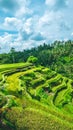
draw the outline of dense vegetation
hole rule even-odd
[[[5,64],[11,63],[26,62],[29,56],[32,56],[30,55],[37,57],[38,59],[38,64],[40,64],[44,66],[50,67],[51,69],[56,71],[56,72],[60,73],[65,76],[73,79],[73,41],[70,41],[70,40],[66,42],[62,41],[63,42],[58,41],[53,42],[55,43],[49,44],[45,44],[44,42],[44,44],[37,47],[33,48],[29,50],[25,50],[21,52],[19,50],[18,52],[13,48],[12,47],[9,53],[0,54],[0,63],[2,64],[6,63]]]
[[[62,42],[57,41],[50,45],[45,44],[36,48],[33,48],[29,50],[25,50],[22,52],[16,52],[14,48],[11,48],[11,51],[7,54],[0,54],[0,106],[0,130],[54,130],[73,130],[73,43],[72,41]],[[14,64],[9,64],[9,63],[13,63]]]
[[[33,59],[33,63],[34,64],[30,63],[31,59],[30,61],[31,58],[28,59],[29,62],[28,62],[24,63],[10,64],[0,65],[0,124],[1,130],[27,130],[53,130],[73,130],[73,84],[73,80],[70,79],[62,76],[63,75],[56,73],[58,72],[53,71],[49,68],[38,65],[34,65],[36,64]]]

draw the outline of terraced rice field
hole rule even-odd
[[[21,63],[17,64],[1,65],[0,66],[0,130],[38,130],[64,130],[73,130],[73,81],[57,73],[56,72],[42,66],[36,66],[30,63]]]

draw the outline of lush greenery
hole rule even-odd
[[[6,54],[0,54],[0,130],[54,130],[73,130],[73,42],[71,41],[63,42],[55,41],[53,44],[49,45],[45,44],[36,48],[33,48],[29,50],[25,50],[22,52],[16,52],[14,48],[11,48],[10,52]]]
[[[33,48],[29,50],[25,50],[21,52],[20,51],[18,52],[13,48],[11,48],[10,52],[7,54],[8,53],[0,54],[0,63],[2,64],[6,63],[5,64],[11,63],[26,62],[29,56],[34,56],[38,58],[38,64],[40,64],[44,66],[50,67],[51,69],[56,71],[56,72],[60,73],[65,76],[73,79],[73,41],[70,41],[70,40],[66,42],[62,41],[63,42],[58,41],[53,42],[55,43],[49,44],[45,44],[44,42],[44,44],[37,47]],[[29,60],[31,60],[30,58]]]
[[[57,72],[51,70],[50,68],[39,65],[34,65],[34,58],[36,62],[38,60],[33,56],[31,61],[31,56],[27,61],[26,63],[8,64],[0,65],[0,124],[1,130],[38,130],[65,130],[73,130],[73,84],[73,80],[70,79],[62,76],[62,75],[57,73]]]

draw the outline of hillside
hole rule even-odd
[[[0,65],[0,119],[0,130],[38,130],[54,130],[73,130],[73,80],[63,76],[55,71],[52,71],[49,67],[45,67],[40,65],[35,65],[31,63],[27,62],[26,63],[8,64]]]
[[[64,42],[66,41],[55,41],[54,43],[46,44],[45,43],[36,47],[29,49],[21,51],[16,51],[15,48],[11,48],[10,52],[8,53],[6,53],[0,54],[0,64],[16,63],[25,62],[27,61],[28,57],[33,56],[37,57],[38,59],[38,64],[42,65],[46,67],[51,67],[49,68],[61,74],[66,77],[71,78],[69,79],[73,79],[73,41],[69,40],[68,41]]]

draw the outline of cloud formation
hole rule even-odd
[[[2,49],[1,51],[6,51],[7,53],[11,47],[15,47],[17,50],[21,50],[26,48],[30,48],[44,43],[44,42],[49,43],[54,41],[55,40],[73,39],[73,26],[72,28],[73,22],[73,16],[72,18],[73,10],[73,2],[70,0],[0,0],[0,45]]]
[[[64,8],[68,6],[68,0],[46,0],[45,3],[45,4],[49,6],[50,9],[55,10],[59,10]]]

